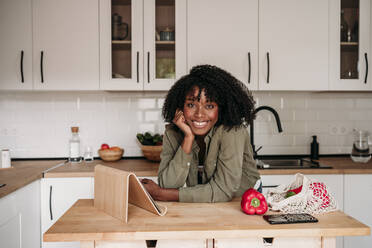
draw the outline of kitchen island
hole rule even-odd
[[[370,228],[340,211],[333,212],[315,216],[319,219],[319,223],[271,225],[264,221],[262,217],[257,215],[252,216],[246,215],[240,210],[240,202],[238,198],[230,202],[220,203],[193,203],[161,202],[160,204],[167,206],[168,210],[167,215],[160,217],[133,205],[128,206],[129,218],[128,223],[124,223],[117,219],[95,208],[92,199],[80,199],[43,235],[44,242],[58,242],[81,241],[81,248],[110,247],[146,247],[145,240],[158,240],[157,247],[210,247],[240,247],[244,246],[255,247],[262,245],[263,239],[273,241],[274,247],[313,247],[332,248],[336,247],[335,236],[361,236],[370,234]]]

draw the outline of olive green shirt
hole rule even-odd
[[[172,124],[167,126],[163,138],[163,150],[161,154],[161,160],[158,173],[158,182],[161,188],[175,188],[179,189],[179,202],[222,202],[229,201],[234,197],[239,197],[249,188],[253,187],[260,177],[252,153],[248,130],[244,127],[234,128],[228,131],[222,126],[212,128],[204,139],[206,145],[206,149],[204,161],[204,171],[202,180],[203,184],[198,184],[198,178],[197,180],[199,160],[198,158],[199,148],[195,140],[192,145],[192,150],[190,154],[186,154],[181,146],[184,137],[183,133]],[[187,187],[183,187],[186,183]]]

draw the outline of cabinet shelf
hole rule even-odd
[[[131,41],[129,40],[112,40],[112,44],[131,44]]]
[[[359,43],[357,42],[341,42],[341,46],[358,46]]]
[[[156,45],[175,45],[175,41],[156,41]]]

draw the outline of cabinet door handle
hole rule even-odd
[[[364,83],[367,84],[368,72],[368,60],[367,53],[363,54],[365,55],[366,66],[366,70]]]
[[[270,73],[270,64],[269,53],[268,51],[266,55],[267,59],[267,83],[269,83]]]
[[[251,56],[249,51],[248,53],[248,84],[250,84],[251,74]]]
[[[44,83],[43,68],[43,59],[44,53],[42,50],[41,53],[40,65],[41,75],[41,83]]]
[[[50,216],[50,220],[53,220],[52,205],[52,185],[50,186],[49,199],[49,204]]]
[[[24,52],[25,51],[21,50],[21,57],[20,66],[21,78],[21,82],[24,83],[24,77],[23,68],[23,64]]]
[[[275,188],[279,186],[280,185],[262,185],[262,188]]]
[[[147,52],[147,69],[148,83],[150,83],[150,52]]]
[[[139,83],[139,53],[137,50],[137,60],[136,64],[137,68],[137,83]]]

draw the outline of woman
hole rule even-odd
[[[229,201],[234,197],[239,197],[249,188],[253,187],[260,178],[252,154],[247,125],[254,116],[254,100],[248,89],[239,81],[227,72],[217,67],[208,65],[201,65],[191,69],[190,73],[177,81],[167,94],[162,112],[165,121],[173,124],[167,125],[163,138],[163,149],[158,174],[159,185],[148,179],[143,179],[142,183],[155,200],[189,202],[218,202]]]

